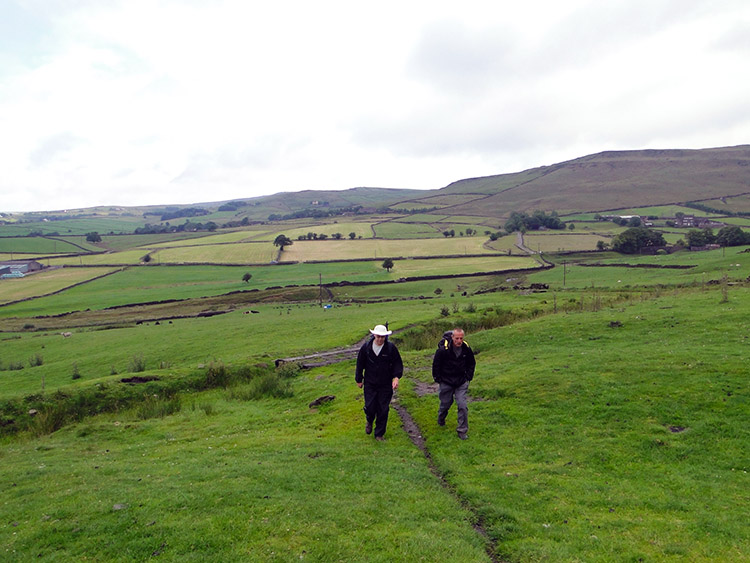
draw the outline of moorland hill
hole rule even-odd
[[[196,207],[214,216],[201,218],[222,223],[229,221],[266,221],[269,217],[284,218],[305,212],[325,214],[330,211],[356,209],[360,212],[434,210],[443,215],[506,218],[514,211],[553,210],[563,215],[695,202],[709,202],[713,207],[730,212],[750,210],[750,144],[733,147],[698,149],[607,151],[551,165],[534,168],[519,172],[458,180],[440,189],[426,190],[359,187],[346,190],[307,190],[247,198],[180,205],[125,207],[102,206],[94,208],[8,215],[4,217],[5,222],[34,221],[49,215],[58,220],[63,213],[68,218],[121,218],[131,222],[161,222],[170,212],[179,217],[187,217],[174,210]]]
[[[556,210],[561,214],[606,211],[638,207],[675,204],[719,199],[730,210],[732,202],[727,200],[750,193],[750,145],[732,147],[692,150],[657,150],[607,151],[548,166],[540,167],[516,173],[460,180],[434,193],[411,200],[415,206],[427,206],[447,201],[447,194],[454,194],[454,203],[442,206],[441,211],[449,214],[506,217],[511,211]]]

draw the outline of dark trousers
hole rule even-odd
[[[389,407],[393,394],[393,390],[391,386],[382,387],[370,386],[365,382],[364,387],[364,410],[367,422],[375,422],[374,431],[374,437],[380,437],[385,435],[389,412]]]
[[[439,396],[440,402],[438,416],[438,423],[444,423],[449,410],[455,400],[457,407],[457,430],[458,434],[466,434],[468,431],[468,400],[467,393],[470,382],[467,382],[457,387],[452,386],[444,383],[440,383],[439,388]]]

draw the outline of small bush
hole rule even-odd
[[[476,312],[476,308],[474,304],[472,303],[468,303],[470,304],[466,306],[464,310],[468,313],[472,313]]]
[[[248,384],[238,387],[232,389],[229,393],[231,399],[244,401],[261,399],[265,397],[286,398],[293,395],[289,382],[282,379],[278,373],[273,372],[261,375],[251,380]]]
[[[73,364],[72,380],[76,380],[81,378],[81,376],[77,362]]]
[[[210,388],[217,387],[226,387],[230,384],[231,378],[229,371],[223,362],[211,362],[208,367],[206,373],[206,386]]]
[[[144,420],[154,418],[162,418],[180,411],[181,409],[181,402],[179,396],[175,395],[170,398],[161,398],[155,395],[147,395],[138,407],[136,414],[139,419]]]
[[[133,373],[137,373],[142,372],[146,370],[146,362],[142,354],[138,354],[132,358],[129,364],[129,372]]]
[[[38,412],[31,425],[31,431],[34,436],[38,437],[52,433],[61,428],[65,424],[66,418],[65,408],[59,405],[53,405]]]
[[[443,306],[440,311],[441,316],[446,317],[450,315],[450,312],[447,306]]]
[[[29,359],[29,363],[30,367],[35,367],[43,365],[43,358],[41,354],[35,354],[37,355],[33,356]]]
[[[281,378],[290,378],[298,376],[301,370],[300,364],[293,362],[283,362],[277,367],[276,372]]]

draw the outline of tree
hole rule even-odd
[[[608,244],[605,242],[601,240],[598,240],[596,245],[596,249],[599,251],[603,251],[607,249]]]
[[[394,263],[392,259],[388,258],[383,261],[382,266],[385,269],[390,273],[391,269],[394,267]]]
[[[336,240],[340,240],[341,239],[343,235],[340,233],[334,233],[332,236],[332,238]]]
[[[243,282],[248,283],[251,278],[252,278],[252,274],[248,273],[245,273],[242,278]]]
[[[626,230],[614,237],[612,244],[613,250],[627,254],[634,254],[640,252],[643,248],[664,246],[666,243],[662,234],[647,228],[641,227],[633,227]]]
[[[273,245],[280,247],[280,251],[284,252],[283,251],[285,246],[292,245],[293,241],[283,234],[279,234],[275,239]]]
[[[716,236],[716,242],[722,246],[737,246],[750,244],[750,233],[746,233],[739,226],[728,226],[721,228]]]
[[[692,247],[694,246],[698,247],[716,243],[716,237],[713,233],[712,229],[706,228],[701,230],[697,229],[693,229],[689,230],[686,237],[688,245]]]
[[[90,232],[86,234],[86,241],[94,243],[100,242],[102,241],[101,237],[98,232]]]
[[[350,232],[348,236],[352,240],[356,239],[356,235],[357,236],[355,232]]]

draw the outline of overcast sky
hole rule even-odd
[[[463,178],[514,172],[607,150],[655,148],[706,148],[750,143],[750,3],[746,0],[574,0],[334,2],[323,0],[192,0],[0,0],[0,211],[55,210],[108,204],[128,205],[208,202],[307,189],[346,189],[358,186],[433,189]]]

